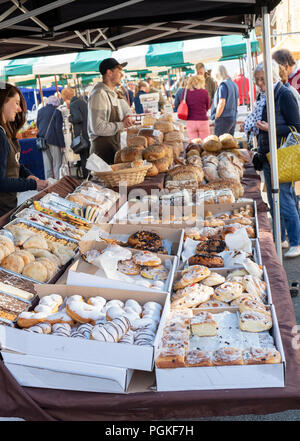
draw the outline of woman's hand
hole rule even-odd
[[[269,131],[269,124],[267,122],[263,121],[257,121],[257,126],[260,130],[265,131]]]

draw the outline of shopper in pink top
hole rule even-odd
[[[196,75],[189,78],[187,85],[186,101],[188,108],[188,118],[186,122],[187,131],[189,139],[190,140],[197,138],[203,139],[210,135],[209,122],[207,115],[207,112],[210,106],[209,97],[208,91],[205,88],[205,80],[204,76]],[[184,90],[182,94],[182,100],[184,97]]]

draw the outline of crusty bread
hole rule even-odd
[[[147,137],[138,135],[133,136],[127,137],[127,146],[130,147],[140,146],[147,147],[148,145]]]
[[[238,145],[236,141],[231,134],[227,133],[225,133],[219,137],[219,139],[222,145],[222,149],[237,149],[238,147]]]
[[[132,162],[138,160],[143,159],[143,148],[137,147],[124,147],[126,148],[121,149],[121,155],[120,153],[121,161],[124,162]]]
[[[149,177],[157,176],[159,172],[158,171],[157,167],[153,164],[155,163],[152,163],[152,167],[148,169],[146,176]]]
[[[204,139],[203,144],[203,149],[210,152],[217,152],[222,150],[222,145],[218,137],[214,135],[210,135]]]
[[[174,126],[171,122],[167,121],[159,120],[161,121],[156,121],[154,124],[154,128],[157,130],[159,130],[164,133],[166,133],[174,131]]]
[[[166,156],[167,150],[163,144],[155,144],[147,148],[143,151],[143,158],[151,162],[162,158]]]
[[[153,161],[153,163],[156,167],[159,173],[167,172],[169,168],[169,160],[168,156],[164,156],[164,157],[157,160]]]

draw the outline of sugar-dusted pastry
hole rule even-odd
[[[197,350],[191,350],[186,353],[185,362],[185,366],[188,367],[195,367],[212,366],[211,356],[212,356],[211,352],[207,351]]]
[[[255,364],[269,364],[280,363],[282,360],[280,352],[274,348],[251,347],[243,351],[243,356],[244,364],[250,365]]]
[[[215,272],[211,272],[211,273],[208,277],[201,281],[202,284],[207,286],[211,286],[211,287],[219,285],[225,282],[225,277]]]
[[[174,290],[176,290],[184,288],[189,285],[196,283],[204,279],[209,276],[211,272],[210,269],[205,266],[201,265],[193,265],[182,271],[180,279],[174,284]]]
[[[142,276],[148,279],[162,280],[166,280],[168,278],[169,272],[167,268],[163,265],[157,265],[159,266],[151,267],[142,267],[141,270],[141,276]]]
[[[242,313],[241,312],[239,321],[240,329],[244,331],[251,332],[260,332],[265,331],[271,329],[272,325],[272,317],[269,311],[262,312],[254,311],[246,311]]]
[[[133,253],[133,261],[138,265],[155,267],[161,264],[161,260],[159,256],[156,255],[156,254],[149,251],[138,251]]]
[[[195,308],[202,303],[208,301],[214,292],[213,288],[197,283],[186,287],[182,289],[176,291],[173,295],[171,301],[171,308],[174,309],[191,308]]]
[[[74,320],[80,323],[88,323],[95,324],[96,320],[103,317],[102,306],[98,304],[94,305],[89,304],[85,302],[81,296],[72,296],[67,299],[66,306],[66,311],[69,316]]]
[[[196,315],[190,320],[191,330],[192,334],[201,337],[209,336],[213,336],[217,335],[218,329],[217,323],[214,319],[212,314],[206,311],[197,311],[197,315]]]
[[[212,359],[212,363],[214,366],[231,365],[242,365],[243,363],[243,357],[242,350],[238,348],[230,347],[222,347],[213,352]]]
[[[40,234],[36,234],[25,240],[25,241],[23,244],[23,248],[26,249],[31,248],[46,249],[47,251],[48,247],[47,242],[45,238],[41,235]]]
[[[214,293],[212,297],[213,299],[218,300],[225,302],[230,302],[235,299],[242,295],[243,291],[243,286],[237,282],[233,282],[227,281],[220,285],[220,286],[216,287]]]
[[[126,260],[122,260],[118,262],[117,267],[118,271],[119,271],[122,273],[130,276],[137,275],[140,273],[140,266],[135,263],[133,259],[128,259]]]

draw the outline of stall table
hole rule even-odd
[[[266,414],[300,408],[300,354],[295,317],[286,274],[277,257],[267,214],[267,208],[261,198],[260,189],[260,180],[253,168],[249,166],[246,170],[243,182],[245,186],[245,197],[252,197],[257,201],[260,236],[260,244],[263,263],[267,268],[275,307],[280,329],[286,360],[285,388],[235,389],[170,392],[155,392],[150,388],[155,378],[153,374],[137,372],[133,377],[136,382],[135,387],[139,387],[139,380],[146,380],[149,387],[146,391],[127,394],[111,394],[44,389],[20,386],[2,362],[0,362],[0,417],[21,417],[27,420],[43,421],[72,420],[130,421],[173,419],[196,419],[201,417],[228,416],[246,414]],[[64,184],[72,185],[69,180],[65,180]],[[62,189],[61,182],[57,184]]]

